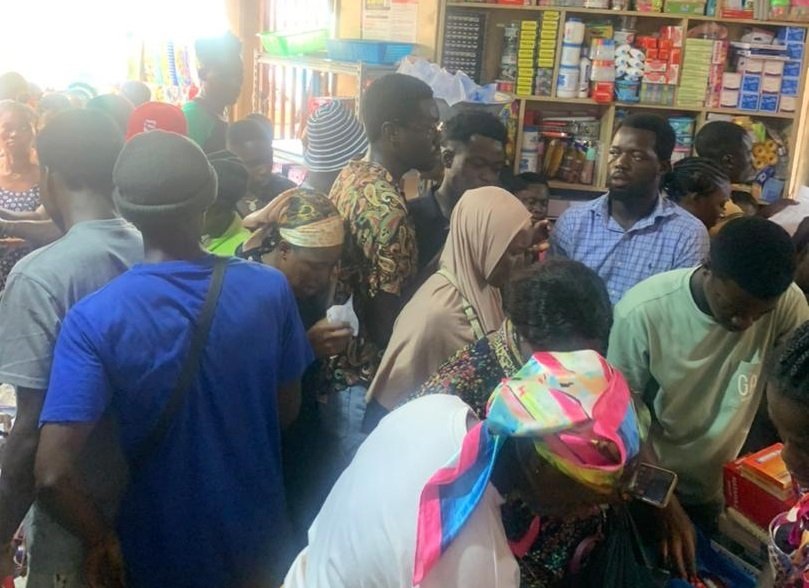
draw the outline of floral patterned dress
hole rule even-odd
[[[412,394],[408,401],[421,396],[439,393],[456,395],[469,405],[481,419],[485,418],[486,406],[492,391],[503,379],[511,376],[519,370],[524,362],[515,331],[508,318],[499,330],[460,350],[441,367],[419,390]],[[602,519],[599,515],[583,518],[567,518],[543,517],[540,532],[528,552],[519,561],[522,588],[548,588],[564,585],[570,562],[578,545],[585,539],[594,535],[599,531]],[[502,507],[503,522],[509,541],[518,541],[524,537],[534,516],[521,500],[509,500]]]
[[[24,191],[11,191],[0,187],[0,208],[16,212],[36,211],[40,204],[40,186],[36,185]],[[6,246],[0,245],[0,293],[4,288],[7,277],[14,265],[32,249],[24,246]]]

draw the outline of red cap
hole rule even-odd
[[[139,133],[158,129],[173,132],[187,136],[187,124],[184,113],[176,106],[167,103],[157,102],[147,102],[136,108],[133,112],[129,120],[126,136],[127,141]]]

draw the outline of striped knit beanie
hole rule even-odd
[[[352,160],[363,156],[368,148],[368,141],[362,126],[355,116],[338,101],[330,101],[317,109],[308,119],[304,152],[304,158],[307,169],[312,172],[331,172],[341,170]]]

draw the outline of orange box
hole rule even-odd
[[[790,494],[793,488],[792,478],[781,457],[781,451],[783,447],[782,443],[777,443],[758,452],[745,457],[742,462],[742,467],[753,476],[765,484],[771,486],[781,493],[786,492]]]
[[[794,497],[783,501],[768,493],[758,485],[741,474],[741,465],[736,462],[732,462],[724,467],[724,494],[726,506],[736,509],[764,530],[768,529],[770,522],[779,514],[787,511],[797,502]]]

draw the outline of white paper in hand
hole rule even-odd
[[[359,328],[359,322],[353,306],[353,294],[344,305],[334,305],[328,309],[326,315],[327,321],[332,323],[341,322],[345,322],[349,324],[352,330],[353,336],[357,337]]]

